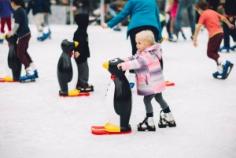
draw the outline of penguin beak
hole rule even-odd
[[[79,42],[75,41],[74,42],[74,47],[77,48],[79,44]]]
[[[108,70],[109,68],[109,62],[107,61],[105,62],[104,62],[102,66],[106,69]]]

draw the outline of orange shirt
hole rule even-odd
[[[209,9],[206,10],[201,13],[198,23],[204,25],[208,31],[209,37],[215,36],[214,35],[222,32],[223,34],[223,30],[221,26],[221,18],[224,16],[220,14],[213,10]]]

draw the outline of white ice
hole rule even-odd
[[[90,26],[88,31],[91,54],[89,59],[90,75],[90,83],[94,84],[95,90],[89,97],[67,98],[62,98],[58,96],[59,87],[56,75],[57,62],[61,53],[60,42],[67,37],[70,41],[77,26],[52,25],[52,39],[44,42],[36,42],[36,28],[31,25],[32,35],[29,51],[39,71],[39,79],[34,83],[0,83],[0,158],[111,158],[119,158],[123,157],[140,158],[236,158],[236,69],[234,68],[227,80],[217,80],[212,78],[212,73],[216,71],[216,66],[213,60],[209,59],[206,54],[207,35],[206,31],[201,32],[199,39],[199,46],[194,48],[190,39],[186,41],[181,40],[177,43],[163,42],[164,69],[165,79],[175,82],[176,86],[167,88],[163,94],[172,111],[177,123],[177,128],[156,129],[156,132],[137,132],[136,126],[145,116],[144,104],[141,96],[137,96],[135,89],[133,91],[133,105],[130,123],[133,130],[131,134],[123,135],[96,136],[91,134],[90,129],[91,125],[100,125],[115,118],[112,101],[112,88],[113,84],[110,78],[110,74],[101,66],[104,61],[117,57],[125,57],[131,54],[130,41],[126,39],[126,31],[124,27],[121,33],[110,30],[104,30],[97,26]],[[0,46],[0,76],[12,74],[7,66],[7,60],[8,48],[6,42]],[[158,125],[160,106],[153,100],[155,124]],[[236,64],[236,52],[221,55]],[[70,90],[75,87],[77,74],[75,64],[73,60],[74,80],[69,84]],[[127,74],[130,79],[134,77]]]

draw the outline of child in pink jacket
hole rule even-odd
[[[162,92],[165,88],[165,83],[160,62],[162,55],[162,50],[160,44],[155,43],[155,39],[153,33],[147,29],[136,34],[136,43],[137,51],[136,55],[130,57],[122,63],[118,64],[118,68],[124,70],[129,70],[131,69],[135,71],[136,77],[137,87],[137,91],[138,95],[144,95],[144,102],[146,110],[146,117],[142,122],[138,124],[138,131],[155,131],[155,127],[153,119],[153,109],[151,101],[154,97],[160,105],[162,109],[160,113],[160,120],[158,124],[159,128],[163,128],[167,126],[171,127],[175,127],[176,125],[175,121],[171,113],[170,109],[168,105],[165,101],[162,96]]]

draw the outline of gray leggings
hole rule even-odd
[[[156,100],[160,105],[162,109],[163,110],[168,108],[169,110],[169,107],[167,103],[165,101],[162,96],[162,93],[156,93],[158,94],[147,95],[149,96],[144,96],[144,99],[143,100],[145,105],[146,113],[153,113],[153,108],[151,102],[151,100],[155,97]]]
[[[88,83],[89,77],[89,69],[87,61],[86,61],[82,63],[76,62],[77,63],[78,73],[78,83]]]

